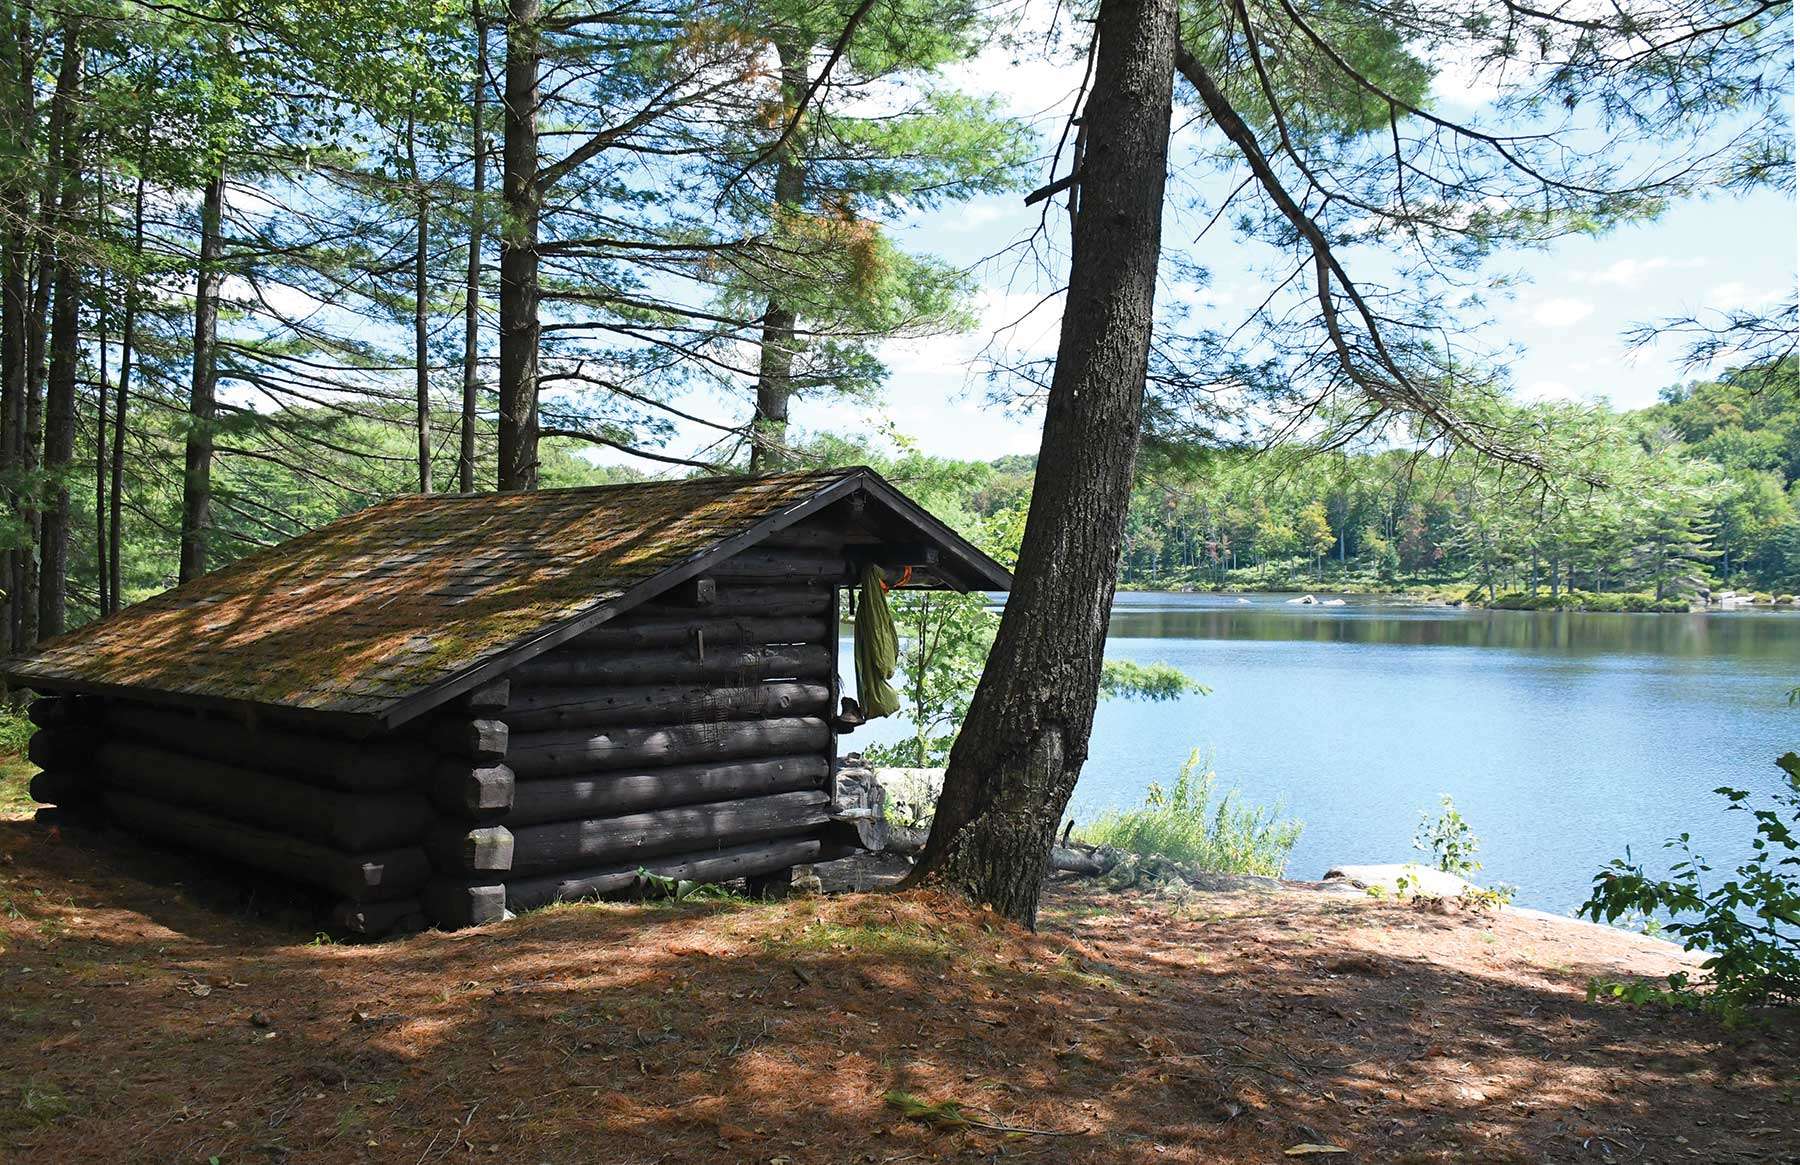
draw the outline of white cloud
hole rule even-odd
[[[1678,260],[1663,255],[1643,259],[1627,258],[1618,260],[1596,271],[1571,273],[1571,278],[1577,282],[1590,285],[1635,288],[1645,285],[1653,273],[1672,270],[1697,268],[1704,265],[1705,260],[1698,257]]]
[[[1591,315],[1595,306],[1589,301],[1573,297],[1554,297],[1539,302],[1532,312],[1532,320],[1540,326],[1555,328],[1570,327]]]
[[[1707,293],[1702,307],[1717,311],[1730,311],[1764,307],[1777,302],[1784,296],[1782,288],[1757,288],[1740,281],[1730,281],[1712,287]]]

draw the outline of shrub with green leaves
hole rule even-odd
[[[1207,871],[1280,876],[1302,829],[1301,823],[1281,819],[1281,806],[1257,807],[1240,804],[1235,790],[1229,790],[1215,800],[1216,773],[1202,764],[1197,750],[1185,762],[1170,790],[1152,783],[1141,808],[1106,812],[1081,831],[1084,841],[1146,857],[1157,856],[1193,864]]]
[[[1800,754],[1789,753],[1778,759],[1787,787],[1776,792],[1767,806],[1757,806],[1748,791],[1726,786],[1713,790],[1727,801],[1727,811],[1747,815],[1753,833],[1750,856],[1723,877],[1696,850],[1687,832],[1664,844],[1678,855],[1666,878],[1653,877],[1627,855],[1610,863],[1596,875],[1591,894],[1578,913],[1609,922],[1638,915],[1665,915],[1664,931],[1688,949],[1707,952],[1700,1004],[1731,1022],[1742,1020],[1753,1006],[1800,1003]],[[1672,983],[1665,1001],[1676,1002],[1690,986],[1684,978]]]
[[[1441,797],[1441,811],[1436,819],[1423,812],[1412,843],[1414,849],[1430,855],[1436,869],[1465,878],[1483,868],[1476,856],[1481,842],[1448,794]]]

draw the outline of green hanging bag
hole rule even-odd
[[[854,650],[858,703],[866,720],[887,716],[899,710],[902,701],[890,682],[896,670],[898,657],[897,633],[884,588],[881,568],[871,563],[863,566],[860,580],[861,588],[854,621]]]

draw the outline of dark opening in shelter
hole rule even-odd
[[[260,867],[330,892],[339,924],[374,933],[418,919],[455,927],[498,919],[504,911],[631,887],[641,872],[704,881],[774,876],[854,844],[854,833],[831,828],[838,733],[855,721],[841,716],[837,643],[840,597],[871,562],[909,589],[1008,590],[1008,573],[868,469],[702,479],[516,493],[408,496],[377,505],[52,640],[5,664],[6,678],[45,694],[32,708],[36,799],[95,812],[143,835]]]

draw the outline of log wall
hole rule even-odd
[[[836,743],[838,597],[850,573],[845,533],[822,520],[811,528],[785,532],[658,598],[577,637],[394,733],[362,741],[110,697],[60,696],[36,701],[30,757],[44,769],[31,786],[38,800],[101,812],[132,831],[258,867],[321,888],[339,900],[331,915],[340,926],[372,933],[425,921],[449,928],[478,924],[551,901],[642,887],[644,874],[694,880],[766,877],[818,858],[830,803]]]
[[[202,851],[320,889],[339,901],[331,915],[345,929],[379,932],[422,923],[420,895],[432,874],[424,836],[436,813],[420,783],[425,764],[417,731],[373,742],[249,725],[220,716],[111,697],[71,695],[40,698],[29,711],[37,730],[28,751],[43,770],[32,781],[34,799],[105,818],[150,840]]]
[[[504,897],[512,910],[640,886],[644,874],[693,880],[764,876],[815,859],[829,807],[835,740],[831,722],[839,691],[836,665],[838,590],[849,575],[841,535],[759,547],[718,566],[706,582],[641,606],[512,671],[504,719],[509,731],[506,762],[514,777],[511,806],[496,819],[511,831],[513,846]]]

